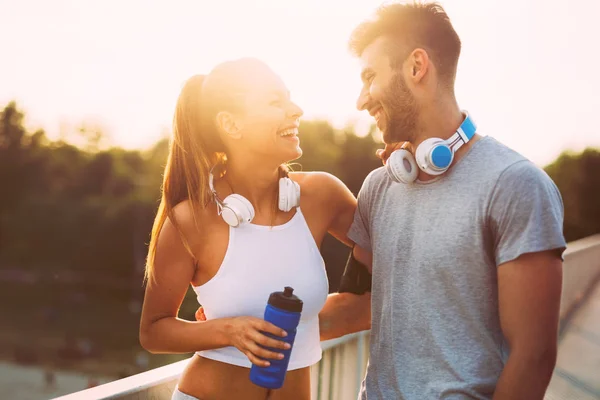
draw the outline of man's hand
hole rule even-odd
[[[195,313],[195,317],[197,321],[205,321],[207,320],[202,306],[200,307],[199,307]]]
[[[404,148],[410,151],[409,147],[411,143],[407,142],[394,142],[396,143],[386,144],[384,149],[380,149],[376,150],[376,156],[380,159],[382,160],[383,165],[385,165],[392,152],[398,149],[403,148]]]

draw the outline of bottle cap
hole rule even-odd
[[[301,312],[303,307],[303,302],[297,296],[293,294],[293,287],[286,286],[283,292],[280,291],[271,293],[268,302],[271,305],[280,309],[285,310],[291,312]]]

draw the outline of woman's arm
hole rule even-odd
[[[258,358],[273,359],[279,358],[279,354],[263,349],[259,345],[283,349],[287,343],[269,338],[259,331],[264,331],[280,336],[285,336],[285,331],[263,320],[251,317],[222,318],[204,322],[181,320],[177,315],[189,285],[193,278],[195,271],[193,259],[185,248],[177,230],[170,220],[167,220],[159,236],[153,275],[147,284],[140,325],[140,343],[148,351],[154,353],[187,353],[230,346],[235,346],[247,355],[252,362],[258,365],[269,365],[265,361]],[[177,206],[175,212],[178,221],[189,221],[191,217],[185,207]]]
[[[350,293],[333,293],[328,296],[326,303],[319,314],[320,326],[320,340],[326,340],[339,337],[351,333],[370,329],[371,323],[371,292],[360,295]],[[366,267],[371,274],[372,256],[370,252],[357,246],[348,238],[347,234],[353,222],[357,203],[355,196],[341,180],[330,174],[320,172],[317,177],[322,198],[322,204],[331,216],[328,232],[342,242],[349,246],[354,246],[353,251],[355,259]]]
[[[347,234],[353,221],[357,203],[356,197],[342,181],[332,175],[331,181],[333,205],[332,210],[334,213],[334,217],[329,228],[328,232],[337,239],[349,246],[353,246],[354,245],[353,241],[348,238]]]
[[[359,295],[345,292],[347,293],[333,293],[329,295],[323,308],[319,314],[320,332],[320,339],[325,340],[332,339],[352,333],[370,329],[371,327],[371,293],[369,292]],[[372,254],[356,245],[353,249],[353,254],[357,261],[364,265],[368,270],[370,274],[372,270]]]
[[[327,232],[343,243],[351,247],[355,244],[348,238],[347,234],[352,223],[357,205],[357,201],[354,195],[340,179],[331,174],[324,172],[309,172],[304,179],[304,185],[309,186],[310,192],[316,194],[320,209],[319,214],[325,216],[328,223],[327,228]]]

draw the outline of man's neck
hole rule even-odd
[[[418,123],[418,127],[415,138],[411,143],[415,149],[422,142],[427,139],[432,138],[449,139],[456,131],[462,123],[464,119],[464,115],[454,100],[451,102],[437,102],[428,108],[423,108],[420,113]]]

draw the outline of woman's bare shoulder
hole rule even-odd
[[[341,194],[350,192],[346,185],[341,180],[331,173],[320,171],[314,171],[306,172],[302,171],[300,172],[290,172],[289,177],[298,183],[303,191],[322,193],[326,195],[330,195],[333,193]]]
[[[217,211],[212,209],[213,204],[209,204],[208,206],[194,205],[191,201],[186,199],[174,206],[172,212],[169,217],[170,221],[174,219],[175,224],[184,232],[192,234],[201,231],[212,224],[214,220],[212,213]]]
[[[354,195],[342,181],[334,175],[330,173],[318,171],[310,172],[294,172],[289,174],[290,178],[295,181],[300,185],[302,198],[308,197],[321,204],[326,204],[331,207],[347,209],[348,208],[353,209],[356,204],[356,199]]]

